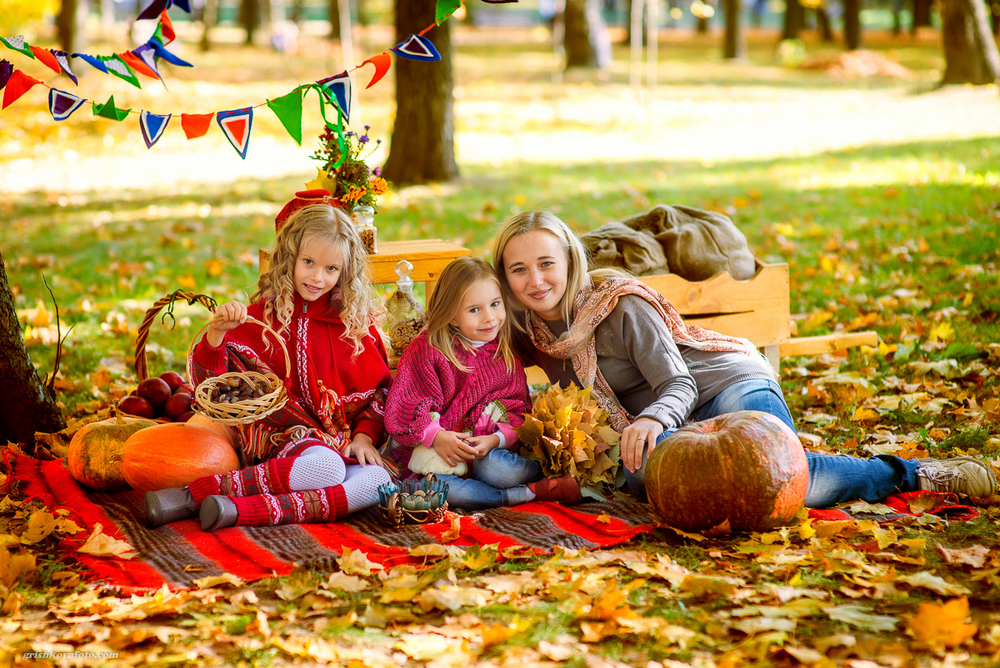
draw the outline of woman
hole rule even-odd
[[[621,437],[621,456],[627,482],[638,498],[645,499],[644,470],[651,448],[687,421],[699,421],[737,410],[761,410],[777,417],[794,430],[793,420],[771,367],[750,342],[685,324],[670,303],[636,279],[608,271],[588,273],[586,252],[578,237],[561,220],[547,211],[517,214],[503,224],[494,239],[494,263],[519,336],[526,366],[532,362],[544,369],[551,383],[589,385]],[[879,501],[893,493],[919,490],[946,491],[976,498],[990,497],[997,492],[997,478],[990,467],[974,457],[907,460],[885,454],[867,459],[807,452],[810,478],[804,505],[823,508],[851,500]]]

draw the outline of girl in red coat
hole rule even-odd
[[[249,306],[234,301],[219,307],[203,339],[195,345],[189,365],[195,383],[230,371],[251,369],[288,378],[289,401],[284,407],[243,430],[243,462],[253,466],[219,475],[200,478],[183,488],[146,493],[147,524],[152,527],[198,515],[205,531],[236,525],[256,526],[331,521],[378,502],[377,488],[391,479],[377,451],[384,438],[384,399],[391,380],[383,341],[373,319],[379,310],[366,276],[367,254],[351,219],[340,209],[324,204],[301,207],[279,231],[268,271],[262,274]],[[292,368],[286,371],[284,354],[277,342],[257,324],[246,322],[248,315],[267,324],[282,337]]]
[[[428,325],[404,351],[386,404],[385,425],[392,437],[390,453],[395,461],[413,473],[434,473],[449,484],[448,501],[450,506],[471,510],[521,504],[533,500],[573,503],[582,500],[578,484],[573,478],[543,479],[541,465],[517,454],[517,436],[514,430],[531,410],[525,371],[509,349],[509,332],[498,280],[491,265],[480,259],[466,257],[455,260],[444,269],[427,307]]]

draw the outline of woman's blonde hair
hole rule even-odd
[[[500,285],[497,275],[492,266],[482,259],[470,257],[460,257],[448,264],[441,274],[427,305],[427,336],[429,344],[440,352],[453,364],[464,373],[470,370],[458,360],[454,345],[456,340],[467,350],[472,351],[472,347],[460,333],[459,329],[450,322],[456,318],[463,299],[468,291],[479,281],[492,281]],[[497,335],[498,343],[497,353],[503,357],[507,370],[512,371],[514,367],[514,357],[510,344],[510,319],[506,318]]]
[[[565,253],[568,266],[566,291],[561,302],[561,308],[564,320],[568,323],[572,322],[573,306],[577,293],[588,281],[588,253],[577,235],[561,220],[549,211],[539,210],[514,215],[502,224],[493,239],[493,262],[505,301],[513,311],[523,312],[525,308],[516,298],[511,291],[507,279],[503,255],[508,243],[516,237],[535,230],[542,230],[555,236],[559,241]],[[515,326],[523,330],[523,326],[519,318],[515,318]]]
[[[286,331],[291,321],[295,295],[294,274],[298,255],[305,242],[314,240],[337,249],[343,257],[343,264],[337,286],[340,290],[342,303],[340,316],[346,328],[344,338],[353,342],[355,357],[364,349],[363,344],[373,320],[381,312],[381,305],[373,298],[368,272],[368,254],[351,218],[343,210],[323,204],[307,206],[295,212],[279,231],[267,271],[260,276],[256,292],[250,298],[251,302],[265,300],[264,318],[279,334]]]

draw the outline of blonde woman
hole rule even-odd
[[[621,454],[629,487],[640,499],[645,499],[644,472],[647,458],[655,446],[685,422],[702,420],[738,410],[761,410],[777,417],[794,430],[793,420],[771,367],[750,342],[685,324],[667,300],[632,277],[588,271],[586,252],[578,237],[564,222],[550,212],[536,211],[515,215],[502,225],[494,238],[494,264],[517,331],[516,351],[545,371],[551,383],[592,386],[595,397],[608,412],[613,427],[621,433]],[[906,460],[891,455],[864,459],[807,452],[810,479],[805,499],[806,507],[824,507],[859,499],[874,503],[894,493],[919,490],[946,491],[976,498],[988,498],[997,492],[997,478],[990,467],[974,457]]]
[[[517,436],[514,428],[522,424],[531,407],[524,369],[509,349],[510,331],[499,283],[492,266],[480,259],[467,257],[454,260],[442,272],[427,309],[428,325],[404,351],[387,401],[385,424],[392,438],[392,459],[414,474],[434,473],[449,484],[448,505],[469,510],[522,504],[532,500],[577,503],[582,500],[578,483],[571,477],[543,479],[541,465],[517,454]]]
[[[254,424],[245,435],[244,460],[257,465],[220,475],[200,478],[186,488],[163,490],[146,494],[147,524],[152,527],[198,515],[203,529],[214,530],[235,525],[254,526],[333,521],[353,511],[378,503],[377,487],[391,479],[377,450],[384,440],[384,399],[391,380],[384,345],[374,321],[379,312],[366,275],[368,256],[351,219],[340,209],[323,203],[298,209],[279,230],[269,269],[261,276],[249,306],[233,301],[219,307],[203,339],[194,348],[189,366],[195,383],[234,370],[271,371],[283,378],[290,373],[289,402],[283,408]],[[289,355],[291,370],[286,370],[282,348],[258,325],[246,322],[249,316],[266,323],[280,335]]]

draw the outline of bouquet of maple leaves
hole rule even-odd
[[[607,414],[591,396],[590,388],[582,389],[571,383],[566,389],[554,384],[543,393],[537,393],[533,401],[532,413],[526,415],[524,424],[515,430],[521,442],[520,454],[541,464],[544,476],[553,478],[571,475],[578,481],[585,496],[605,501],[604,490],[616,485],[620,459],[620,436],[609,424]]]

